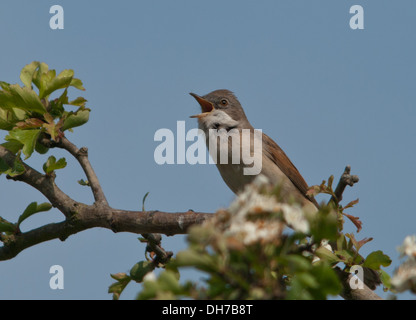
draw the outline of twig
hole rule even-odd
[[[155,233],[145,233],[141,235],[145,239],[144,242],[147,242],[146,253],[149,253],[153,263],[154,268],[159,267],[159,264],[164,265],[170,260],[174,253],[170,251],[166,251],[162,248],[161,243],[162,238],[161,234]],[[145,201],[149,194],[148,191],[144,196],[142,200],[142,211],[145,211]]]
[[[85,173],[92,190],[96,203],[104,205],[108,205],[107,200],[97,177],[89,161],[88,156],[88,150],[85,146],[79,149],[66,138],[62,137],[60,141],[55,145],[66,150],[77,159]]]
[[[350,280],[353,275],[343,271],[337,267],[335,269],[339,276],[341,280],[343,286],[343,290],[341,294],[342,297],[347,300],[384,300],[372,291],[381,283],[381,281],[376,271],[372,270],[373,269],[364,268],[364,276],[365,282],[362,289],[351,289],[350,284]],[[351,175],[351,166],[346,166],[342,175],[334,192],[335,196],[331,197],[330,202],[334,202],[337,206],[343,198],[343,193],[347,185],[352,187],[356,183],[359,181],[359,177],[356,175]],[[333,243],[331,244],[334,248],[337,245]]]
[[[156,266],[160,264],[166,264],[170,259],[173,255],[173,252],[169,251],[164,251],[166,250],[161,247],[161,243],[162,237],[160,234],[150,233],[146,233],[141,235],[147,240],[147,243],[146,252],[153,253],[156,255],[155,258],[152,258]]]
[[[26,164],[22,161],[25,170],[22,174],[14,177],[7,176],[8,179],[18,181],[22,181],[26,183],[39,191],[49,200],[52,205],[60,210],[67,218],[71,217],[72,213],[76,211],[76,202],[69,197],[56,186],[53,175],[44,175]],[[0,157],[11,167],[13,167],[16,157],[16,156],[4,147],[0,145]]]
[[[346,166],[343,174],[342,175],[334,192],[336,197],[337,198],[331,197],[330,201],[334,201],[337,204],[341,201],[343,197],[343,193],[347,185],[352,186],[359,181],[359,177],[356,175],[351,175],[350,173],[351,169],[350,165]]]
[[[22,174],[8,179],[24,182],[41,192],[50,202],[53,206],[59,209],[65,216],[66,220],[60,223],[49,224],[27,232],[2,237],[3,245],[0,249],[0,260],[6,260],[12,258],[25,249],[42,242],[54,239],[64,240],[71,235],[90,228],[101,227],[109,229],[115,232],[130,232],[138,234],[155,233],[160,233],[168,235],[185,234],[190,225],[201,223],[212,215],[208,213],[200,213],[192,211],[173,213],[154,211],[131,211],[114,209],[107,205],[89,205],[73,200],[55,185],[54,176],[44,175],[23,162],[25,170]],[[16,160],[15,155],[0,144],[0,156],[11,168]],[[71,151],[76,151],[69,145]]]

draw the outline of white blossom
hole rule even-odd
[[[284,218],[288,225],[291,227],[296,231],[304,233],[309,233],[309,224],[301,207],[297,205],[291,205],[283,204],[282,206]]]
[[[226,234],[232,236],[238,235],[243,238],[243,244],[249,244],[260,241],[272,241],[278,237],[282,231],[284,226],[281,220],[277,219],[253,219],[257,213],[278,212],[282,212],[284,221],[292,228],[297,231],[305,233],[309,233],[309,224],[301,207],[296,205],[281,204],[273,195],[263,194],[259,192],[264,187],[269,186],[269,181],[265,176],[259,175],[254,180],[252,184],[246,186],[245,188],[231,204],[228,209],[230,216],[230,224]]]
[[[412,292],[416,293],[416,236],[412,235],[405,238],[402,245],[397,248],[401,255],[401,257],[407,257],[407,260],[403,262],[395,272],[391,280],[392,287],[399,292],[402,292],[410,289]]]
[[[398,251],[400,252],[402,257],[405,256],[407,256],[414,259],[416,258],[416,235],[411,235],[413,236],[408,236],[405,238],[403,243],[402,246],[398,247]]]
[[[250,214],[254,215],[258,212],[276,212],[281,211],[281,204],[272,196],[259,193],[260,189],[268,184],[267,177],[260,175],[255,178],[252,184],[246,186],[243,192],[240,193],[237,198],[233,201],[228,210],[231,214],[230,219],[230,225],[226,235],[243,237],[243,243],[246,245],[261,241],[272,241],[278,237],[282,231],[283,227],[281,222],[277,220],[271,220],[266,223],[263,219],[249,219]]]
[[[396,291],[401,292],[411,289],[411,291],[416,293],[416,260],[407,260],[396,270],[394,275],[391,279],[391,284]]]

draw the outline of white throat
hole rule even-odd
[[[228,130],[229,128],[233,128],[237,127],[238,123],[238,121],[236,121],[230,117],[227,113],[221,110],[216,109],[212,111],[212,112],[205,116],[199,119],[199,124],[201,129],[205,131],[211,129],[224,129]]]

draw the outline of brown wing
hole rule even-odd
[[[317,208],[318,204],[314,198],[306,195],[308,189],[308,185],[292,162],[280,147],[269,137],[263,133],[263,144],[268,147],[262,149],[265,150],[267,157],[272,160],[281,170],[285,174],[307,199],[314,203]]]

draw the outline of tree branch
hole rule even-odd
[[[108,203],[97,177],[88,159],[88,151],[86,147],[79,149],[67,139],[62,136],[59,142],[51,140],[48,136],[43,136],[40,142],[49,148],[59,147],[66,150],[78,160],[86,175],[90,186],[91,186],[96,203],[99,203],[108,206]],[[146,239],[148,244],[146,250],[148,252],[153,252],[156,254],[155,265],[159,263],[167,263],[173,254],[172,252],[166,252],[161,246],[161,234],[146,233],[141,235]]]
[[[38,141],[43,145],[49,148],[53,148],[58,147],[67,150],[79,163],[85,173],[93,194],[96,203],[108,205],[105,195],[102,189],[98,179],[89,161],[88,156],[88,150],[85,146],[79,149],[64,136],[60,137],[59,141],[55,141],[51,139],[48,135],[44,134]]]
[[[112,230],[114,232],[129,232],[137,234],[150,233],[160,233],[168,235],[181,234],[185,234],[190,226],[204,221],[213,215],[212,214],[195,212],[191,211],[185,212],[172,213],[156,211],[133,211],[117,210],[109,208],[103,211],[101,207],[79,204],[79,211],[71,218],[59,223],[53,223],[22,233],[3,237],[4,244],[0,249],[0,261],[10,259],[14,257],[22,251],[30,247],[49,240],[58,239],[63,241],[69,236],[91,228],[100,227]]]
[[[130,232],[143,235],[148,241],[148,249],[156,253],[158,259],[163,259],[159,262],[168,261],[171,253],[163,250],[160,246],[160,242],[154,232],[168,235],[185,234],[190,226],[201,223],[213,215],[209,213],[203,213],[191,211],[174,213],[155,211],[130,211],[114,209],[109,206],[95,174],[88,159],[86,149],[79,149],[65,138],[55,146],[67,149],[79,162],[87,176],[92,188],[95,199],[94,205],[88,205],[75,201],[68,196],[55,184],[54,175],[44,175],[24,163],[25,172],[20,175],[8,178],[17,181],[25,182],[39,191],[50,201],[52,205],[64,213],[66,220],[59,223],[53,223],[22,233],[7,235],[3,234],[1,238],[3,245],[0,249],[0,261],[11,259],[27,248],[49,240],[58,239],[63,241],[69,236],[88,229],[98,227],[106,228],[116,232]],[[382,299],[366,286],[362,289],[351,290],[349,283],[351,275],[338,269],[344,288],[341,296],[347,299],[359,300],[366,299]],[[342,197],[342,193],[347,185],[352,185],[358,181],[358,177],[350,175],[350,167],[347,165],[335,192],[338,202]],[[0,157],[11,167],[13,166],[16,156],[5,148],[0,145]]]
[[[87,178],[92,190],[95,201],[100,204],[108,205],[108,203],[100,184],[98,178],[95,173],[89,161],[88,156],[88,150],[85,146],[79,149],[66,138],[62,137],[56,146],[62,148],[66,150],[77,159],[81,166]]]
[[[60,223],[49,224],[27,232],[11,235],[2,236],[3,245],[0,249],[0,260],[6,260],[12,258],[25,249],[34,245],[53,239],[65,240],[68,236],[90,228],[101,227],[109,229],[115,232],[130,232],[139,234],[158,233],[169,235],[184,234],[190,225],[201,223],[213,214],[190,211],[177,213],[172,213],[156,211],[130,211],[114,209],[107,205],[101,197],[102,191],[100,187],[96,189],[96,201],[92,206],[73,200],[68,196],[55,184],[54,175],[44,175],[23,162],[25,170],[22,174],[14,177],[6,176],[11,180],[24,182],[41,192],[50,202],[53,206],[59,209],[65,216],[66,220]],[[81,164],[89,174],[88,178],[93,180],[96,187],[100,185],[85,155],[78,156]],[[0,144],[0,156],[11,168],[16,160],[15,155]],[[78,154],[78,149],[66,141],[64,145],[69,149],[71,153]]]
[[[342,285],[343,289],[340,295],[346,300],[384,300],[373,291],[364,283],[362,288],[352,289],[350,285],[351,280],[354,275],[346,272],[337,267],[334,269],[338,275],[341,280]]]
[[[76,202],[69,197],[61,190],[57,186],[54,181],[55,175],[44,175],[26,164],[22,162],[25,170],[22,174],[14,177],[7,176],[8,179],[18,181],[22,181],[26,183],[39,191],[49,200],[52,205],[60,210],[66,217],[70,217],[72,212],[74,211]],[[0,157],[5,161],[8,166],[13,167],[16,157],[15,155],[4,147],[0,145]]]
[[[347,185],[352,186],[359,181],[359,177],[356,175],[352,175],[350,174],[351,168],[348,164],[344,170],[344,172],[342,175],[334,192],[336,197],[337,198],[331,197],[330,201],[333,201],[338,204],[342,199],[343,197],[343,193]]]
[[[173,255],[173,252],[164,250],[161,245],[162,236],[160,234],[156,233],[145,233],[147,234],[142,234],[142,235],[147,243],[146,250],[146,252],[148,252],[152,255],[153,254],[155,255],[154,259],[151,255],[151,257],[153,259],[154,265],[155,267],[159,265],[160,264],[165,265],[170,259]]]
[[[343,290],[340,296],[347,300],[384,300],[373,291],[381,282],[380,278],[376,271],[368,268],[364,268],[364,279],[365,283],[362,289],[351,289],[350,282],[353,275],[344,271],[337,267],[335,270],[340,278],[343,286]],[[329,202],[333,202],[338,205],[343,197],[343,193],[347,185],[352,186],[359,181],[359,177],[356,175],[351,175],[351,166],[346,166],[334,192],[335,196],[331,197]],[[336,246],[336,243],[331,245]]]

